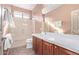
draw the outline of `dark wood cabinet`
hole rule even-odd
[[[50,55],[50,51],[51,47],[50,48],[50,43],[49,43],[45,41],[43,41],[43,55]]]
[[[54,45],[54,55],[78,55],[78,54],[74,52],[64,48],[57,45]]]
[[[40,55],[42,55],[42,40],[38,38],[33,36],[33,49],[35,52],[35,54]]]
[[[33,37],[33,44],[32,42],[33,46],[33,50],[35,51],[36,54],[37,50],[37,38],[33,36],[32,39]]]
[[[78,54],[74,52],[69,50],[62,47],[59,48],[60,54],[61,55],[78,55]]]
[[[42,51],[43,48],[42,47],[43,43],[41,39],[37,39],[37,50],[36,54],[41,55],[43,54]]]
[[[78,55],[78,54],[72,51],[62,47],[55,44],[50,43],[43,40],[39,38],[33,36],[33,48],[36,54],[39,55]]]
[[[61,47],[59,47],[59,49],[60,53],[58,54],[63,55],[69,55],[66,49],[65,49]]]
[[[54,46],[53,49],[54,52],[52,53],[55,55],[59,55],[60,51],[59,50],[59,46],[55,45],[52,46]]]
[[[50,44],[50,55],[54,55],[54,44]]]

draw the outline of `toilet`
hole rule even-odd
[[[32,38],[28,38],[27,40],[26,38],[26,48],[32,48]]]

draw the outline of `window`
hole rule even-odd
[[[14,11],[14,17],[22,18],[22,12],[18,11]]]
[[[22,12],[18,11],[14,11],[14,17],[22,18],[27,19],[31,18],[29,17],[31,16],[27,13]]]

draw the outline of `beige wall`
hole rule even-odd
[[[41,21],[35,21],[35,33],[41,33],[42,31],[47,32],[48,32],[49,28],[49,25],[48,24]],[[43,22],[44,24],[44,30],[43,27]]]
[[[61,28],[65,31],[63,32],[69,33],[70,31],[70,25],[71,27],[70,23],[71,17],[71,12],[74,10],[79,9],[79,4],[65,4],[67,5],[62,5],[62,6],[56,9],[55,10],[48,13],[47,16],[52,17],[52,22],[56,20],[62,20],[63,22],[63,28]],[[51,32],[53,29],[50,29]]]
[[[42,30],[42,22],[38,21],[35,21],[35,33],[40,33]]]

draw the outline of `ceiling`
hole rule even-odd
[[[44,5],[42,4],[37,4],[35,8],[32,10],[32,14],[36,15],[40,15],[40,17],[42,13],[42,9],[44,8]]]
[[[31,10],[33,10],[36,5],[37,4],[13,4],[14,6],[26,9]]]
[[[32,10],[33,14],[37,14],[35,15],[40,14],[46,14],[54,10],[62,5],[63,4],[12,4],[17,7],[18,7],[29,10]]]
[[[43,10],[42,8],[42,13],[45,14],[53,10],[54,10],[62,5],[63,4],[45,4]]]

